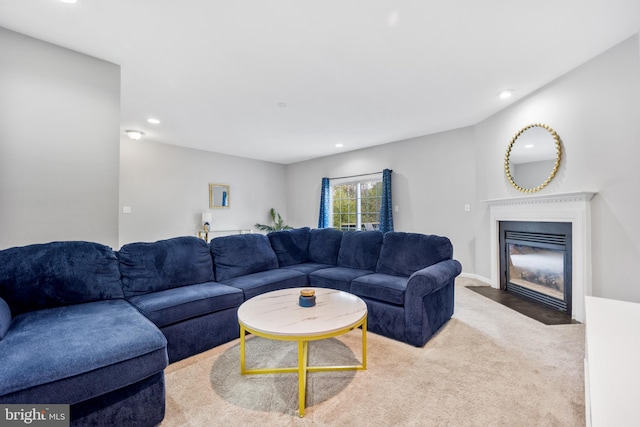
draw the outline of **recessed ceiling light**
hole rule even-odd
[[[77,2],[77,0],[59,0],[64,3],[72,4]]]
[[[144,133],[140,131],[136,130],[127,130],[125,131],[129,138],[133,140],[140,140],[144,135]]]
[[[336,146],[334,147],[341,148],[343,147],[343,144],[341,143],[338,143],[334,145]]]
[[[397,10],[395,10],[391,12],[388,17],[388,25],[389,27],[393,27],[397,25],[399,17]]]
[[[525,148],[533,148],[534,146],[534,144],[528,144],[523,147]]]
[[[498,93],[498,97],[501,99],[506,99],[510,98],[513,94],[513,90],[511,89],[506,89],[508,90],[504,90]]]
[[[147,121],[148,123],[155,124],[160,124],[160,120],[159,120],[155,118],[148,118]]]

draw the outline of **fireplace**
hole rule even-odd
[[[499,235],[499,226],[501,222],[508,221],[549,222],[562,222],[571,224],[571,254],[571,265],[565,263],[565,271],[571,270],[571,295],[565,297],[570,305],[571,318],[581,322],[585,322],[584,311],[584,297],[592,294],[591,265],[591,236],[590,203],[596,193],[582,191],[572,193],[533,195],[500,199],[485,200],[490,209],[489,225],[490,229],[489,239],[490,245],[489,260],[491,267],[491,276],[487,283],[499,290],[501,273],[500,264]]]
[[[572,223],[563,222],[516,221],[499,221],[500,275],[500,288],[506,291],[534,301],[545,306],[571,315],[572,297],[571,287],[572,281]]]

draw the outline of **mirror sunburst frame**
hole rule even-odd
[[[507,178],[513,187],[522,192],[527,193],[531,193],[539,191],[548,185],[557,173],[561,163],[562,155],[562,145],[559,135],[548,125],[540,123],[535,123],[524,127],[514,135],[509,144],[506,152],[504,164],[505,171]],[[552,136],[554,140],[556,148],[556,157],[553,169],[550,174],[543,183],[534,188],[523,188],[515,182],[509,167],[511,151],[518,138],[526,131],[535,127],[540,127],[548,131]]]

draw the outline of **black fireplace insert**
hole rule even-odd
[[[500,287],[507,292],[516,294],[544,305],[571,315],[572,225],[566,222],[522,221],[500,221],[499,226],[500,266]]]

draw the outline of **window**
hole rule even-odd
[[[377,230],[380,220],[381,201],[382,191],[382,179],[380,174],[376,174],[362,177],[354,181],[354,178],[336,180],[331,182],[331,226],[343,231],[364,230]]]

